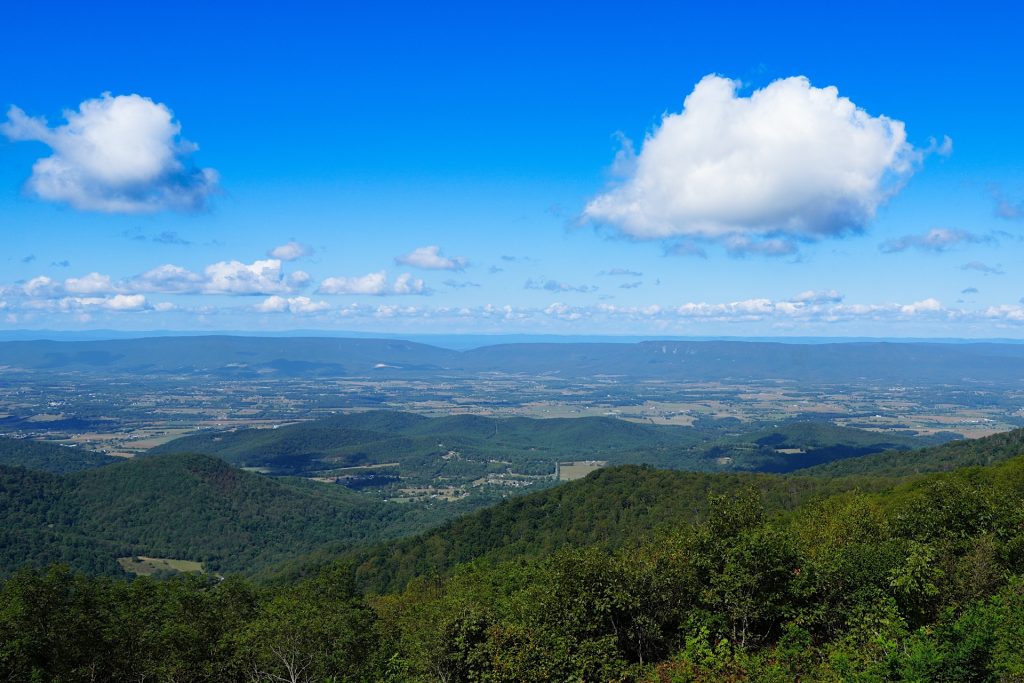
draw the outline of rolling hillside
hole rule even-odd
[[[982,438],[958,441],[942,445],[905,452],[884,452],[820,465],[798,471],[799,474],[833,477],[853,475],[892,477],[901,477],[927,473],[949,471],[964,467],[993,465],[1024,455],[1024,428]]]
[[[344,551],[337,546],[327,546],[307,556],[286,563],[265,575],[276,583],[312,573],[320,567],[339,559],[356,567],[356,581],[362,588],[375,591],[401,590],[413,577],[445,575],[461,564],[482,560],[489,564],[516,559],[543,557],[565,547],[597,546],[608,549],[627,546],[671,528],[696,521],[705,513],[710,495],[733,494],[750,487],[757,489],[771,510],[791,509],[813,498],[847,490],[881,490],[893,486],[895,479],[856,477],[837,479],[750,474],[698,473],[660,470],[635,465],[602,469],[581,480],[500,503],[496,505],[450,521],[433,530],[414,537]]]
[[[73,448],[65,447],[55,444],[22,439],[0,438],[0,465],[24,467],[28,469],[58,474],[68,473],[121,462],[119,458],[77,447]]]
[[[841,458],[926,445],[947,437],[927,439],[839,427],[825,423],[788,423],[738,434],[728,434],[723,426],[716,430],[643,424],[607,417],[556,419],[497,418],[463,415],[433,418],[407,413],[373,411],[347,414],[276,429],[254,429],[225,432],[206,432],[174,440],[153,449],[149,453],[197,452],[215,456],[237,466],[268,468],[272,474],[307,475],[336,473],[345,468],[395,463],[394,471],[405,485],[428,485],[441,479],[463,485],[490,474],[511,473],[538,477],[554,474],[556,461],[598,460],[612,464],[648,464],[665,468],[705,471],[761,471],[784,472]]]
[[[416,506],[386,505],[345,489],[283,479],[270,479],[233,468],[219,460],[196,454],[178,454],[130,461],[61,477],[20,468],[0,467],[0,574],[24,564],[44,565],[58,560],[93,573],[119,573],[116,557],[142,555],[192,560],[206,563],[207,569],[225,572],[250,572],[332,541],[346,543],[364,542],[419,530],[460,510],[457,506],[429,510]]]

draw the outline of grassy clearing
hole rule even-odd
[[[579,461],[559,463],[559,481],[570,481],[583,478],[590,473],[607,465],[607,461],[593,460]]]
[[[202,563],[193,561],[168,558],[158,558],[142,556],[133,556],[118,558],[118,562],[125,571],[138,575],[148,575],[160,572],[193,573],[203,573]]]

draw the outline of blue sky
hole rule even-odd
[[[12,6],[0,30],[0,99],[5,121],[0,138],[0,221],[5,239],[0,294],[0,326],[7,329],[258,330],[309,329],[408,332],[725,335],[1024,337],[1024,91],[1020,86],[1019,11],[1010,4],[931,4],[925,9],[858,4],[854,9],[792,4],[784,11],[724,2],[693,9],[676,2],[594,6],[516,3],[354,5],[251,3],[243,13],[223,5],[185,2],[150,9],[131,4]]]

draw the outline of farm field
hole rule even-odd
[[[559,481],[571,481],[581,479],[591,473],[608,465],[607,461],[599,460],[585,460],[560,463],[558,469],[558,477]]]

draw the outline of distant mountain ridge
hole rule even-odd
[[[894,383],[950,383],[968,381],[1019,383],[1024,379],[1024,345],[1004,343],[964,343],[960,344],[861,342],[809,344],[745,341],[647,341],[636,343],[537,343],[501,344],[460,351],[396,339],[301,337],[186,336],[88,341],[0,341],[0,365],[8,372],[58,372],[198,375],[231,378],[268,377],[423,377],[462,376],[493,372],[579,378],[605,375],[638,379],[654,378],[699,381],[784,379],[819,382],[881,381]]]

